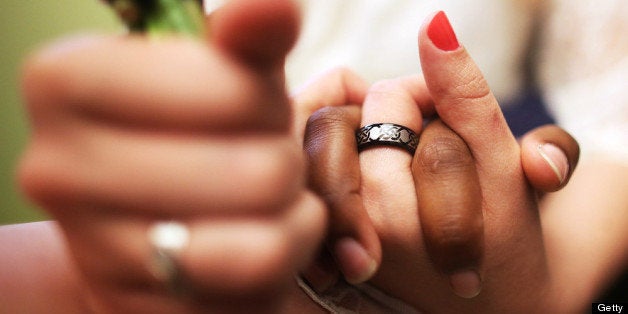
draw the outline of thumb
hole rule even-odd
[[[523,169],[530,184],[540,192],[553,192],[561,189],[567,184],[578,162],[579,156],[579,146],[576,140],[569,134],[558,126],[550,125],[546,125],[535,129],[525,134],[521,140],[521,156]]]
[[[285,84],[284,62],[288,53],[296,41],[298,34],[300,20],[299,9],[292,0],[230,0],[207,17],[206,21],[210,45],[220,51],[229,61],[233,61],[240,72],[246,76],[251,78],[254,83],[254,88],[260,96],[255,101],[265,112],[269,112],[273,122],[282,129],[289,130],[291,110]]]
[[[212,14],[208,20],[210,41],[233,57],[249,66],[262,71],[282,72],[285,58],[295,43],[298,35],[300,20],[300,14],[297,5],[291,0],[232,0]]]
[[[442,121],[446,124],[466,142],[479,165],[479,169],[493,169],[499,173],[503,170],[496,166],[502,161],[508,161],[519,160],[518,145],[508,126],[499,106],[480,70],[463,46],[459,44],[455,34],[445,14],[441,11],[433,15],[421,29],[419,36],[419,48],[421,63],[426,84],[434,101],[435,109]]]

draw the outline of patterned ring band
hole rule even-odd
[[[390,123],[377,123],[365,126],[359,129],[356,133],[356,138],[359,151],[372,146],[382,146],[380,145],[401,147],[409,152],[413,155],[418,146],[419,139],[416,133],[410,129],[401,125]]]
[[[153,275],[157,279],[171,292],[177,294],[185,293],[185,289],[182,270],[180,268],[179,254],[189,246],[190,231],[186,225],[179,222],[171,221],[161,221],[153,224],[148,230],[147,234],[149,243],[152,250],[152,255],[149,264],[149,270]]]

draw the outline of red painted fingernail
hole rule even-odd
[[[451,51],[456,49],[460,46],[455,33],[447,17],[443,11],[439,11],[433,18],[428,26],[427,31],[427,35],[437,48],[446,51]]]

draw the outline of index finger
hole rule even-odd
[[[381,249],[378,236],[365,208],[360,191],[361,179],[360,166],[357,148],[355,144],[355,130],[359,127],[360,109],[356,106],[346,106],[342,107],[327,107],[315,112],[308,122],[304,148],[309,158],[309,168],[310,172],[309,186],[324,199],[330,210],[330,235],[332,243],[334,256],[337,260],[341,270],[349,282],[360,283],[370,279],[377,269],[381,259]]]
[[[164,38],[154,41],[139,37],[124,37],[108,38],[90,37],[69,39],[45,50],[29,60],[25,69],[23,82],[28,105],[40,112],[59,112],[97,119],[121,125],[163,129],[216,131],[227,128],[245,131],[253,129],[288,130],[290,113],[287,97],[282,82],[265,79],[253,70],[225,57],[221,52],[200,42],[182,38]]]
[[[451,286],[458,295],[467,298],[475,297],[481,289],[480,265],[483,252],[483,227],[482,196],[474,160],[466,144],[458,135],[440,121],[436,120],[427,125],[421,136],[418,148],[413,160],[412,169],[418,200],[420,221],[426,247],[432,261],[437,269],[449,276]]]

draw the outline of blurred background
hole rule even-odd
[[[51,1],[19,0],[0,0],[0,7],[0,94],[0,225],[46,219],[45,215],[23,197],[15,185],[14,174],[16,162],[25,146],[28,130],[26,118],[22,107],[19,86],[19,76],[21,64],[28,55],[39,47],[60,37],[80,33],[107,33],[120,32],[122,29],[116,18],[100,0],[55,0]]]

